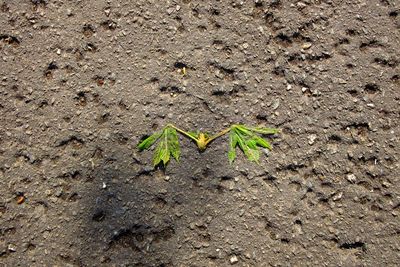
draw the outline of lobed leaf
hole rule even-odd
[[[230,163],[232,164],[236,157],[236,148],[238,141],[238,137],[235,131],[231,130],[230,133],[229,138],[230,136],[230,146],[228,154],[228,158]]]
[[[153,133],[153,134],[142,141],[138,145],[138,149],[142,151],[149,148],[154,144],[158,142],[157,146],[154,152],[153,161],[153,165],[156,166],[162,164],[166,166],[171,159],[171,157],[178,161],[179,161],[181,154],[178,135],[178,132],[183,134],[193,139],[198,143],[200,139],[207,144],[208,133],[190,132],[186,132],[177,128],[169,123],[162,131]],[[228,129],[230,130],[229,137],[229,145],[228,158],[231,165],[236,158],[236,148],[239,147],[250,161],[259,162],[260,154],[260,149],[267,149],[271,150],[271,144],[260,135],[267,135],[279,133],[279,129],[267,128],[262,126],[254,127],[249,127],[245,125],[233,125]],[[224,134],[228,131],[225,130],[214,136],[214,139]]]
[[[228,158],[231,164],[237,156],[235,150],[236,146],[240,146],[239,147],[250,161],[259,162],[260,154],[260,147],[263,148],[272,149],[270,143],[257,134],[273,134],[278,132],[278,130],[269,128],[261,127],[252,128],[244,125],[234,125],[231,127],[230,138],[230,145],[228,153]]]
[[[257,149],[257,141],[254,139],[247,139],[246,141],[246,145],[251,149]]]
[[[258,149],[257,148],[255,149],[249,148],[247,151],[246,155],[247,157],[250,161],[255,161],[253,162],[259,163],[260,153]]]
[[[142,141],[138,144],[138,149],[141,151],[147,149],[153,145],[160,137],[162,134],[162,132],[156,132]]]
[[[263,134],[268,135],[279,133],[279,129],[273,128],[268,128],[260,126],[258,127],[252,128],[248,128],[255,132]]]
[[[247,137],[242,135],[240,141],[239,140],[239,145],[242,150],[246,156],[250,161],[253,161],[258,162],[259,158],[259,152],[256,145],[256,141],[255,143],[254,140],[243,140]]]
[[[180,149],[178,136],[176,130],[172,128],[169,129],[168,137],[169,147],[171,155],[175,158],[176,161],[179,161],[180,155]]]
[[[238,131],[244,134],[249,135],[251,134],[251,132],[246,126],[242,125],[234,125],[233,127]]]
[[[261,137],[257,136],[256,139],[257,145],[261,147],[266,148],[270,150],[272,149],[272,148],[269,142],[264,139]]]
[[[153,165],[156,166],[162,163],[165,167],[167,164],[170,160],[171,154],[174,159],[178,161],[179,161],[180,155],[180,149],[178,136],[176,130],[170,127],[166,127],[163,131],[160,137],[159,136],[160,141],[155,151],[153,159]]]
[[[153,161],[153,165],[156,166],[160,164],[162,161],[164,164],[165,165],[169,160],[169,155],[167,147],[167,143],[163,140],[161,140],[158,145],[154,153]]]

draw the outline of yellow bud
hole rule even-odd
[[[208,144],[208,139],[205,134],[201,133],[200,132],[198,139],[197,144],[200,151],[204,151],[206,148],[207,142]]]

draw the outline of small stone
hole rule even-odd
[[[308,137],[308,141],[309,145],[313,145],[314,144],[316,139],[317,139],[317,135],[315,134],[310,135]]]
[[[229,181],[228,186],[227,186],[229,191],[233,191],[235,187],[235,182],[233,181]]]
[[[176,11],[179,11],[181,8],[181,6],[179,5],[176,6]]]
[[[340,192],[336,194],[332,197],[333,201],[336,201],[341,199],[343,194],[344,193]]]
[[[246,49],[250,46],[249,45],[248,43],[244,43],[243,46],[244,49]]]
[[[104,263],[108,261],[109,259],[109,257],[103,255],[102,257],[101,255],[100,262],[103,263]]]
[[[279,99],[275,99],[274,101],[273,99],[272,107],[271,105],[272,110],[276,110],[278,108],[280,104],[280,100]]]
[[[305,3],[301,2],[297,2],[297,6],[300,8],[303,8],[307,6]]]
[[[102,189],[106,189],[107,187],[106,183],[104,181],[102,184]]]
[[[348,174],[350,175],[346,175],[348,176],[346,177],[349,182],[354,183],[355,183],[356,179],[356,176],[353,174]]]
[[[311,48],[312,44],[313,43],[306,42],[308,43],[304,43],[302,46],[302,49],[306,49],[304,50]]]
[[[237,263],[238,261],[238,259],[236,255],[232,256],[230,259],[230,263],[233,264]]]
[[[193,243],[193,247],[196,249],[200,249],[202,247],[202,243],[198,242],[199,241],[194,241]]]
[[[170,175],[169,177],[168,175],[164,177],[165,182],[166,181],[169,181],[170,179]]]
[[[318,96],[322,94],[321,93],[318,89],[316,89],[312,91],[312,95],[314,96]]]
[[[11,252],[16,252],[16,246],[12,244],[9,244],[8,246],[8,250]]]
[[[54,195],[57,197],[61,197],[62,193],[63,195],[63,191],[60,187],[59,190],[58,188]]]
[[[110,8],[106,8],[104,11],[105,15],[108,17],[109,17],[111,10]]]
[[[167,11],[168,15],[171,15],[174,11],[174,9],[172,8],[168,8]]]

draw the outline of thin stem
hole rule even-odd
[[[170,127],[175,129],[177,131],[193,140],[197,142],[198,142],[198,139],[194,137],[186,132],[180,129],[172,124],[167,124],[166,127]]]
[[[221,131],[215,135],[211,137],[207,140],[206,145],[213,141],[214,140],[224,135],[230,131],[231,129],[231,127],[230,127],[228,128],[227,128]]]

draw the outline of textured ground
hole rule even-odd
[[[198,1],[192,0],[159,1],[1,0],[0,12],[0,266],[231,266],[396,266],[400,261],[400,170],[399,166],[400,96],[400,3],[396,0],[255,0]],[[134,148],[139,139],[171,121],[184,129],[195,129],[217,132],[231,123],[261,124],[282,129],[282,134],[273,139],[274,150],[257,165],[240,156],[232,166],[227,162],[227,138],[219,139],[201,155],[187,139],[180,140],[183,148],[181,163],[172,162],[165,172],[151,168],[151,152],[140,153]]]

